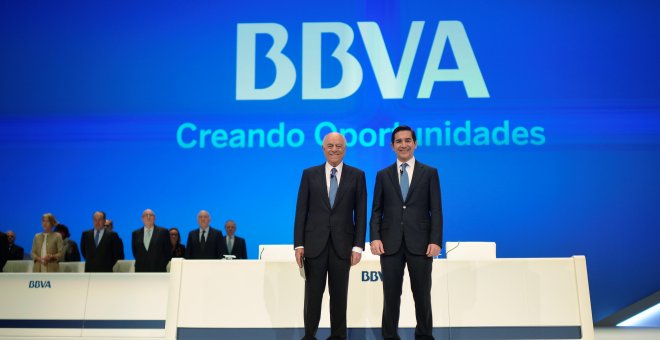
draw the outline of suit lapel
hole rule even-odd
[[[401,201],[403,202],[403,198],[401,193],[401,189],[399,181],[399,173],[397,168],[397,164],[396,161],[393,165],[388,168],[387,172],[389,176],[388,176],[392,182],[392,186],[397,189],[395,190],[397,194]]]
[[[317,181],[320,181],[320,186],[326,189],[321,191],[322,199],[324,203],[327,207],[329,209],[331,209],[328,195],[328,189],[326,181],[325,172],[325,164],[324,162],[321,166],[317,167],[317,174],[314,176]]]
[[[408,198],[410,197],[420,181],[425,171],[425,167],[424,164],[423,164],[418,161],[416,161],[415,167],[413,171],[411,184],[408,193]]]
[[[347,185],[344,184],[349,183],[350,179],[351,180],[353,173],[351,168],[349,167],[344,163],[343,169],[342,170],[341,179],[339,183],[338,184],[337,194],[335,198],[335,201],[334,206],[337,206],[346,190]]]

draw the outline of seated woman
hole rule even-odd
[[[42,216],[42,224],[43,232],[35,235],[33,241],[31,253],[34,263],[33,272],[55,272],[59,271],[59,262],[64,258],[64,246],[62,238],[59,233],[53,232],[53,227],[58,224],[54,216],[52,213],[47,213]]]
[[[172,250],[172,258],[180,258],[184,257],[185,251],[185,246],[181,244],[179,230],[174,227],[169,229],[170,239]]]

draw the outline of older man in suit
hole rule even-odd
[[[82,233],[80,245],[81,253],[85,260],[85,272],[112,272],[115,264],[119,258],[117,249],[118,237],[116,233],[105,229],[104,223],[106,217],[104,212],[100,211],[96,211],[93,215],[93,228]]]
[[[237,259],[247,259],[247,249],[245,239],[235,235],[236,229],[236,224],[234,220],[229,220],[225,222],[226,238],[225,236],[226,241],[227,251],[229,255],[233,255]]]
[[[135,261],[135,272],[166,272],[166,268],[171,258],[171,248],[169,238],[169,230],[155,225],[156,217],[155,213],[150,209],[145,209],[142,214],[143,227],[139,228],[132,232],[132,250]]]
[[[365,175],[363,171],[343,163],[346,147],[346,140],[341,134],[333,132],[325,136],[322,147],[326,160],[323,164],[305,169],[303,172],[298,194],[294,228],[294,244],[296,261],[299,267],[304,267],[306,279],[305,284],[304,313],[305,335],[303,339],[315,339],[320,317],[322,300],[327,278],[329,283],[331,335],[331,339],[346,339],[347,333],[346,308],[350,267],[360,261],[364,245],[366,229],[366,203],[367,199]]]
[[[16,237],[16,235],[14,231],[10,230],[8,230],[6,234],[7,240],[9,244],[9,251],[8,260],[23,260],[24,258],[24,248],[20,246],[15,243]]]
[[[431,286],[432,259],[441,252],[443,222],[439,178],[437,170],[416,160],[414,154],[417,144],[415,132],[409,126],[398,126],[392,133],[391,146],[397,157],[396,162],[377,173],[370,226],[371,248],[372,253],[380,256],[383,279],[384,302],[382,321],[382,336],[386,339],[399,339],[398,327],[404,268],[408,265],[411,287],[415,303],[417,325],[415,331],[415,339],[433,339],[432,331]]]
[[[198,213],[197,218],[199,227],[189,232],[186,246],[185,255],[185,259],[221,259],[228,253],[225,241],[221,231],[210,226],[211,218],[210,214],[206,210],[202,210]]]

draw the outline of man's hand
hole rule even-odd
[[[304,248],[297,248],[299,249],[295,249],[295,255],[296,261],[300,269],[301,268],[303,267],[304,249]]]
[[[384,254],[384,250],[383,246],[382,241],[378,240],[372,240],[370,244],[370,246],[372,254],[376,255],[380,255]]]
[[[353,266],[359,263],[361,259],[361,253],[360,253],[353,251],[352,250],[351,261],[351,266]]]
[[[439,255],[441,250],[441,248],[439,245],[435,244],[429,244],[427,248],[426,256],[429,257],[435,257]]]

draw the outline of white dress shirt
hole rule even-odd
[[[408,175],[409,186],[409,188],[412,181],[412,179],[414,171],[415,164],[416,162],[414,156],[411,159],[405,162],[407,165],[405,172],[406,171]],[[402,170],[401,166],[404,162],[402,162],[397,158],[396,162],[397,164],[397,171],[399,182],[400,183],[401,174],[401,170]]]
[[[325,168],[326,186],[328,194],[329,195],[331,175],[331,170],[334,167],[327,162],[325,164]],[[341,177],[341,175],[343,168],[343,162],[342,162],[335,167],[337,169],[336,176],[338,186],[339,186]]]

